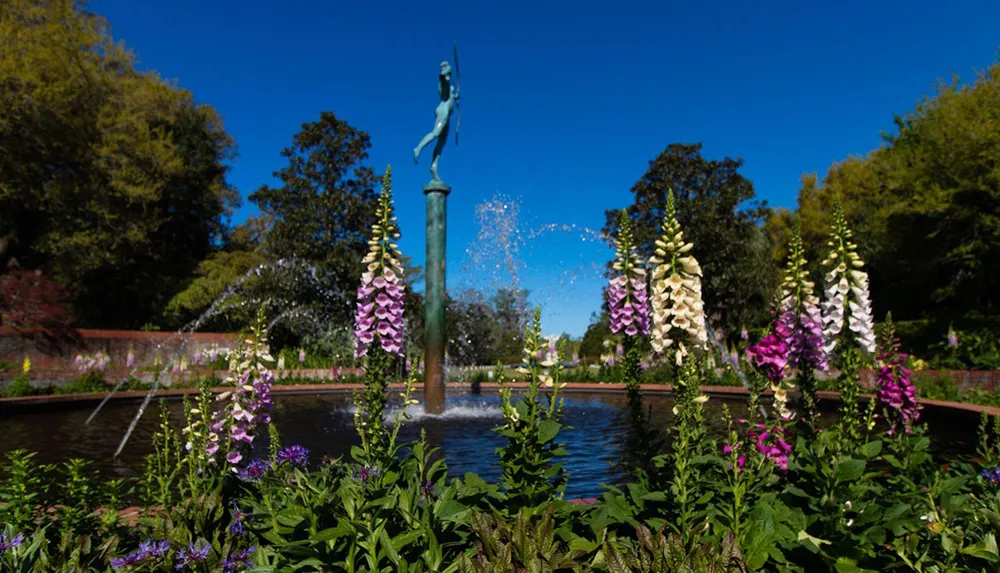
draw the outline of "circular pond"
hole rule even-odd
[[[0,419],[0,455],[19,448],[37,452],[41,463],[58,463],[75,457],[92,460],[96,469],[108,476],[136,476],[142,469],[144,456],[151,451],[150,438],[159,426],[159,413],[155,403],[148,409],[119,459],[112,457],[140,402],[135,399],[111,400],[88,426],[84,423],[95,405],[91,403],[34,405],[16,409],[5,407]],[[616,465],[625,455],[630,431],[625,396],[620,392],[565,392],[565,422],[572,427],[559,435],[570,456],[562,459],[570,475],[567,498],[599,496],[602,483],[618,485],[624,482],[624,472]],[[425,429],[428,442],[439,448],[447,458],[449,475],[456,478],[473,471],[488,481],[498,481],[500,473],[495,452],[506,441],[491,430],[500,423],[499,400],[494,391],[479,395],[451,393],[442,415],[426,415],[420,406],[410,408],[413,418],[399,431],[402,443],[415,441]],[[273,418],[285,445],[300,444],[310,449],[314,462],[322,456],[346,456],[359,441],[353,427],[353,406],[349,392],[275,393]],[[924,411],[932,434],[934,449],[948,457],[973,451],[977,415],[966,412]],[[722,405],[726,404],[734,416],[743,416],[747,410],[742,397],[713,397],[706,405],[706,422],[717,435],[723,436]],[[672,400],[668,394],[647,393],[644,399],[650,409],[653,427],[664,429],[672,424]],[[175,429],[183,425],[182,402],[171,398],[168,403]],[[259,453],[266,451],[266,435],[253,444]],[[398,408],[398,403],[390,406],[390,414]]]

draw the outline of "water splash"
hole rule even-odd
[[[265,299],[243,296],[238,299],[233,298],[244,294],[241,289],[253,278],[267,277],[266,272],[290,272],[294,281],[304,278],[306,282],[297,286],[314,287],[313,292],[319,294],[318,300],[334,301],[343,290],[322,280],[315,266],[296,258],[286,258],[254,267],[227,287],[219,297],[199,317],[180,328],[171,337],[164,339],[152,349],[157,353],[166,349],[167,345],[177,341],[177,345],[169,355],[163,366],[154,376],[151,386],[127,430],[114,455],[115,459],[119,456],[159,388],[161,380],[175,365],[179,364],[185,348],[195,333],[209,320],[233,309],[266,308],[285,305],[291,307],[294,303],[277,297]],[[103,408],[110,399],[140,368],[137,364],[113,387],[85,421],[85,425],[89,424]],[[286,317],[279,314],[279,318],[272,322],[269,329]]]
[[[459,402],[454,404],[446,404],[445,410],[439,414],[427,413],[422,404],[415,405],[406,407],[405,411],[410,417],[410,422],[420,422],[426,420],[458,420],[491,419],[502,418],[502,411],[494,404],[479,402]],[[400,410],[397,408],[386,413],[386,418],[391,421]]]

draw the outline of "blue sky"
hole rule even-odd
[[[502,194],[520,211],[519,226],[525,238],[546,224],[575,225],[575,230],[543,233],[519,246],[518,281],[543,308],[544,331],[581,334],[600,303],[600,269],[612,251],[579,230],[602,228],[605,209],[628,205],[631,186],[670,142],[703,143],[706,157],[740,156],[759,197],[777,206],[793,206],[803,172],[825,172],[831,163],[875,148],[895,115],[907,111],[941,79],[957,72],[964,80],[993,62],[999,42],[1000,1],[988,0],[865,2],[856,0],[809,2],[636,2],[481,0],[423,2],[188,0],[91,0],[90,8],[108,19],[116,37],[136,51],[141,68],[156,70],[219,111],[240,149],[229,179],[245,198],[283,166],[279,153],[303,124],[327,110],[372,135],[371,165],[378,170],[391,163],[405,253],[421,264],[424,257],[424,199],[420,188],[428,181],[429,147],[420,166],[412,165],[412,148],[432,126],[437,68],[459,42],[462,90],[460,147],[451,140],[441,160],[439,175],[454,188],[449,200],[449,288],[492,287],[512,281],[496,256],[469,258],[479,232],[475,207]],[[234,220],[244,220],[255,208],[246,202]]]

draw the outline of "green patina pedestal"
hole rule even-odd
[[[424,334],[425,340],[424,375],[424,406],[427,413],[438,414],[444,410],[445,394],[445,362],[446,336],[445,313],[446,289],[446,265],[445,261],[446,243],[446,207],[447,197],[452,189],[439,180],[434,180],[423,187],[426,201],[425,324]]]

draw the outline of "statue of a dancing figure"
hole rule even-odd
[[[445,61],[440,64],[439,83],[439,92],[440,102],[435,109],[435,122],[433,130],[423,137],[417,147],[413,149],[414,162],[419,164],[419,157],[422,150],[433,140],[437,140],[434,148],[430,170],[434,181],[441,181],[437,171],[438,162],[448,137],[450,118],[453,109],[456,108],[459,97],[458,85],[451,85],[452,68],[449,62]],[[456,70],[457,68],[457,52],[456,54]],[[456,145],[457,143],[457,128],[456,130]]]

